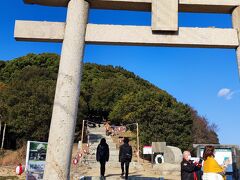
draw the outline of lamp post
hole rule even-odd
[[[136,125],[137,127],[137,150],[138,164],[140,161],[139,152],[140,146],[139,148],[140,144],[139,146],[140,142],[139,137],[139,124],[137,123],[131,123],[133,124],[128,124],[125,126]]]
[[[81,148],[83,148],[83,142],[84,136],[83,138],[84,134],[84,126],[85,120],[83,120],[82,124],[82,128],[81,141]]]
[[[137,127],[137,145],[138,159],[138,164],[140,161],[140,157],[138,156],[140,156],[139,152],[140,154],[139,149],[139,127],[138,123],[136,123]]]

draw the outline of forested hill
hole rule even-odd
[[[198,115],[190,106],[179,102],[172,96],[131,72],[127,71],[120,67],[106,66],[95,64],[85,63],[84,68],[81,89],[80,103],[76,131],[76,135],[75,139],[78,140],[81,129],[81,123],[83,119],[97,119],[95,118],[107,119],[116,124],[123,124],[139,122],[140,127],[140,139],[141,145],[147,145],[154,141],[166,141],[168,145],[177,146],[183,149],[191,149],[193,143],[218,143],[218,139],[215,125],[209,125],[207,119]],[[55,54],[27,54],[29,55],[5,62],[0,60],[0,109],[1,121],[7,123],[7,127],[6,146],[15,147],[14,141],[21,145],[27,140],[34,140],[47,141],[50,122],[59,62],[59,56]]]

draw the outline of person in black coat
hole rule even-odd
[[[130,161],[131,163],[132,157],[132,147],[127,143],[129,143],[129,139],[128,138],[124,138],[123,143],[124,141],[124,144],[120,146],[119,157],[119,162],[121,162],[121,168],[122,172],[121,177],[123,177],[124,175],[124,166],[125,164],[125,179],[128,179],[129,165]]]
[[[201,163],[197,162],[193,163],[194,162],[189,159],[191,159],[191,155],[189,151],[184,151],[183,155],[183,159],[181,163],[181,180],[200,180],[200,177],[198,177],[198,173],[196,172],[199,172],[201,168]]]
[[[100,167],[101,177],[104,177],[105,171],[105,166],[107,161],[108,163],[109,157],[109,147],[107,143],[106,144],[106,139],[104,138],[102,138],[100,142],[100,143],[97,148],[96,159],[99,163],[100,161]]]

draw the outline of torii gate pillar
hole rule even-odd
[[[233,11],[232,16],[232,22],[233,28],[237,30],[238,34],[238,39],[240,43],[240,6],[236,7]],[[240,78],[240,46],[238,46],[236,50],[237,58],[238,72]]]
[[[70,179],[70,173],[71,155],[78,107],[80,87],[82,68],[82,62],[84,50],[86,28],[88,16],[89,4],[83,0],[71,0],[68,5],[68,9],[63,43],[57,82],[50,130],[48,146],[44,176],[44,180],[63,180]]]

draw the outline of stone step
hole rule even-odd
[[[129,180],[164,180],[164,178],[162,177],[157,178],[151,177],[140,177],[132,176],[134,177],[129,176],[128,179]],[[80,176],[78,180],[101,180],[101,178],[96,176],[91,176],[93,177],[88,176],[84,177],[83,175],[81,178]],[[109,177],[105,177],[105,180],[121,180],[124,179],[118,176],[111,176]]]
[[[96,157],[92,159],[86,159],[89,163],[92,162],[90,163],[94,162],[92,163],[97,163],[96,158]],[[107,162],[114,162],[114,163],[118,162],[118,158],[109,158],[109,161]]]
[[[114,157],[119,157],[119,154],[110,154],[109,158]],[[92,154],[90,154],[85,157],[92,157],[90,158],[95,157],[96,157],[96,153]]]
[[[89,139],[89,143],[92,144],[97,144],[98,145],[99,144],[101,140],[99,139],[100,140],[96,139]],[[110,140],[106,142],[109,146],[109,144],[111,145],[115,144],[113,145],[117,144],[112,141],[112,140]]]
[[[90,142],[93,141],[96,143],[98,142],[99,144],[101,140],[101,138],[92,137],[90,138],[89,139]],[[113,143],[113,140],[111,139],[106,139],[106,142],[109,143]]]
[[[90,135],[88,139],[91,140],[98,141],[99,143],[101,139],[105,137],[104,136],[98,135],[91,135],[91,137]]]
[[[90,159],[95,159],[96,161],[96,155],[94,154],[90,155],[88,155],[87,158]],[[111,159],[118,159],[120,157],[117,155],[112,155],[108,158]]]
[[[104,134],[91,132],[91,133],[88,134],[89,137],[95,137],[100,139],[105,138],[106,140],[106,135]]]
[[[103,133],[106,134],[105,128],[104,130],[100,129],[88,129],[88,132]]]
[[[100,163],[96,161],[96,157],[95,159],[86,159],[88,163],[89,164]],[[108,159],[110,160],[106,163],[117,163],[118,162],[118,158],[114,159]]]
[[[119,155],[119,151],[117,150],[112,150],[112,152],[110,148],[110,153],[109,151],[110,156]],[[90,156],[92,154],[96,154],[96,151],[98,150],[94,149],[90,149],[89,152]]]
[[[99,162],[96,161],[96,153],[97,147],[99,144],[102,138],[105,138],[109,147],[110,154],[109,161],[106,165],[106,167],[115,167],[120,168],[120,164],[118,161],[119,157],[119,151],[117,148],[116,143],[114,143],[112,138],[110,136],[106,136],[106,132],[104,127],[99,128],[97,127],[95,128],[88,128],[88,132],[89,132],[88,136],[89,140],[89,149],[90,154],[86,156],[88,166],[93,167],[100,167]]]
[[[118,156],[119,155],[119,151],[110,151],[109,153],[110,157],[113,156]],[[96,150],[90,150],[89,153],[89,155],[96,155]]]
[[[94,131],[92,130],[87,132],[89,132],[89,134],[98,134],[106,136],[106,132],[104,131]]]
[[[116,161],[117,162],[119,158],[119,156],[110,156],[109,159],[109,161]],[[86,158],[88,160],[96,161],[96,156],[95,155],[91,155]]]
[[[105,131],[88,131],[88,134],[98,134],[106,137],[107,136]]]
[[[86,159],[89,164],[92,163],[98,163],[96,160],[96,158],[92,159]],[[109,159],[108,163],[117,163],[118,162],[118,158],[116,159]]]
[[[111,161],[107,162],[105,166],[106,166],[107,169],[109,167],[114,168],[119,168],[119,170],[121,166],[119,162],[114,161]],[[89,162],[88,166],[92,168],[98,168],[96,169],[100,168],[100,163],[96,161],[91,161],[93,162],[89,161],[88,164]]]
[[[93,134],[100,135],[106,137],[106,133],[105,132],[93,131],[89,131],[88,134],[89,135]]]
[[[112,144],[108,145],[109,149],[118,151],[119,150],[115,144]],[[92,144],[89,144],[89,149],[97,149],[97,148],[99,144],[94,144],[96,143]]]
[[[103,137],[104,139],[104,136],[98,134],[97,136],[96,134],[94,135],[89,136],[89,140],[99,141],[100,142]],[[105,138],[108,144],[108,142],[113,142],[112,137],[111,139],[107,139]]]
[[[98,147],[99,143],[95,143],[91,144],[91,142],[89,148],[95,148],[96,149]],[[111,149],[117,149],[116,146],[116,144],[112,143],[114,144],[108,144],[110,150]]]
[[[119,150],[115,148],[109,148],[109,151],[110,155],[118,155],[119,154]],[[90,153],[96,153],[97,149],[97,147],[90,147],[89,150]]]
[[[89,139],[89,143],[92,144],[99,144],[101,140],[99,139]],[[115,143],[111,140],[110,140],[105,143],[110,144],[117,144]]]
[[[119,151],[119,150],[113,147],[109,147],[109,152],[113,152],[111,153],[116,154],[117,153],[118,155]],[[89,149],[91,153],[92,151],[92,153],[97,151],[97,147],[90,147]]]
[[[118,169],[122,168],[119,166],[121,166],[120,162],[116,161],[110,161],[106,162],[106,168],[120,168]],[[100,168],[100,163],[95,160],[90,160],[86,162],[88,163],[84,165],[87,165],[88,167],[95,168]],[[130,167],[130,171],[131,169],[134,170],[132,169],[136,170],[136,168],[139,169],[143,170],[143,167],[136,162],[131,162]]]
[[[91,144],[95,143],[93,144],[99,144],[101,140],[102,139],[90,138],[89,139],[89,143],[93,143]],[[107,140],[106,143],[109,144],[116,144],[111,140]]]
[[[119,155],[119,151],[110,151],[109,155],[110,153],[110,156],[118,156]]]
[[[118,155],[119,151],[119,150],[114,147],[109,147],[109,151],[111,154],[116,154],[117,153]],[[97,151],[97,147],[91,147],[89,148],[90,152],[96,152]],[[113,153],[111,153],[111,152],[112,152]]]

